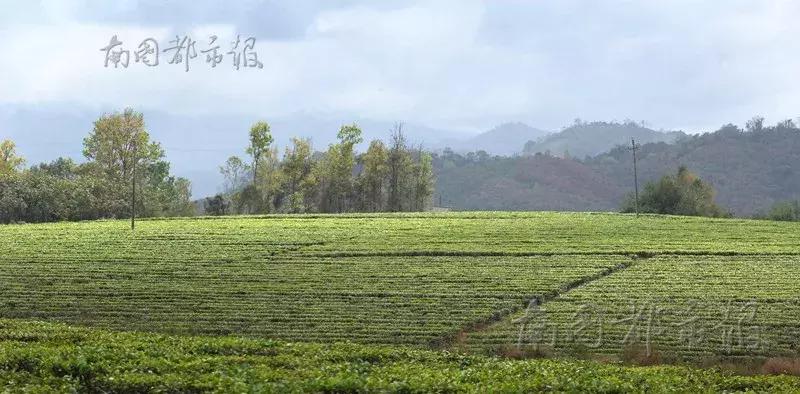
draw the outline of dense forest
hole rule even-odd
[[[458,154],[448,150],[434,156],[434,166],[437,177],[437,193],[442,205],[457,209],[608,211],[619,210],[627,193],[633,190],[633,165],[630,145],[620,145],[607,152],[591,157],[580,158],[561,152],[549,152],[513,157],[492,156],[482,152]],[[717,203],[736,216],[749,216],[766,212],[773,204],[797,199],[800,194],[800,130],[793,121],[784,121],[772,126],[765,126],[762,118],[754,118],[743,128],[728,124],[714,132],[680,137],[673,143],[662,142],[641,144],[637,151],[640,184],[658,179],[684,165],[715,188]]]

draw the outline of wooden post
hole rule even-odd
[[[136,196],[136,168],[138,141],[137,142],[138,132],[134,136],[133,148],[132,181],[131,209],[131,231],[135,230],[135,220],[136,212],[135,208]]]
[[[638,217],[639,214],[639,208],[638,183],[637,164],[636,153],[637,147],[633,138],[632,137],[632,141],[633,163],[634,175],[635,197],[635,212]]]

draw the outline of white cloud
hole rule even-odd
[[[540,127],[556,128],[576,117],[587,119],[644,119],[663,127],[710,128],[729,121],[741,121],[756,113],[775,119],[795,116],[800,100],[800,80],[795,75],[800,66],[799,26],[800,4],[792,1],[658,2],[605,2],[601,4],[573,1],[552,3],[424,2],[385,6],[366,3],[315,11],[301,37],[289,40],[259,40],[256,47],[264,69],[233,71],[230,60],[211,70],[200,56],[192,60],[190,73],[168,63],[164,53],[157,69],[135,64],[124,70],[105,69],[100,49],[115,33],[131,50],[144,37],[157,37],[163,49],[175,34],[191,34],[205,48],[207,35],[216,34],[225,48],[236,33],[248,35],[242,20],[222,20],[194,25],[187,31],[174,31],[176,26],[103,19],[103,14],[126,15],[137,9],[137,2],[122,2],[112,5],[78,1],[50,1],[28,6],[2,5],[11,12],[0,19],[0,35],[5,43],[0,67],[0,104],[68,102],[92,108],[132,106],[189,114],[213,111],[276,116],[299,112],[344,113],[387,120],[402,119],[443,128],[483,129],[499,122],[522,119]],[[40,23],[25,17],[35,11],[44,15]],[[252,25],[260,16],[242,12]]]

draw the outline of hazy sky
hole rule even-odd
[[[132,106],[186,114],[217,112],[280,116],[299,112],[349,114],[381,120],[403,120],[446,129],[482,130],[504,121],[523,121],[537,127],[556,129],[578,117],[591,120],[635,119],[663,128],[710,129],[727,122],[742,123],[753,114],[762,114],[770,120],[800,116],[800,1],[427,1],[315,1],[146,1],[0,0],[0,36],[3,40],[0,61],[0,104],[68,103],[93,108]],[[105,69],[101,50],[115,33],[131,51],[144,37],[157,37],[163,50],[175,34],[192,36],[199,50],[207,47],[208,35],[217,34],[224,48],[236,33],[257,38],[256,48],[264,69],[235,71],[227,59],[213,70],[199,57],[191,60],[191,70],[186,74],[181,66],[168,65],[164,53],[155,69],[132,63],[128,69]]]
[[[418,139],[430,143],[453,135],[477,133],[504,122],[521,121],[541,129],[556,130],[578,118],[586,120],[643,120],[655,128],[711,131],[728,122],[742,124],[753,115],[764,115],[770,123],[800,115],[800,1],[725,0],[713,1],[395,1],[178,1],[0,0],[0,138],[13,138],[30,164],[64,155],[80,159],[81,141],[101,113],[130,106],[144,112],[150,133],[167,148],[167,156],[177,174],[190,177],[199,195],[212,193],[220,182],[216,167],[230,155],[243,153],[248,125],[261,118],[274,123],[277,141],[286,141],[290,135],[313,136],[319,150],[333,137],[339,124],[359,119],[368,136],[383,134],[392,121],[407,121]],[[163,51],[177,35],[193,38],[197,52],[208,48],[209,35],[218,35],[224,61],[212,70],[200,52],[187,73],[182,65],[167,64],[171,54],[161,54],[157,68],[132,62],[127,69],[104,68],[104,48],[114,34],[132,52],[144,38],[155,37]],[[255,49],[264,68],[235,70],[227,51],[236,34],[257,39]]]

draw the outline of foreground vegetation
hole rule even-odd
[[[723,308],[729,300],[738,309],[753,300],[760,307],[756,322],[770,345],[757,351],[711,344],[689,348],[676,345],[676,336],[654,336],[652,346],[677,353],[676,359],[712,356],[792,356],[796,350],[797,283],[800,234],[796,223],[645,215],[534,213],[454,213],[446,214],[384,214],[280,216],[145,220],[132,232],[123,221],[110,221],[0,226],[0,313],[2,317],[52,320],[106,328],[146,330],[185,334],[234,334],[293,341],[330,342],[347,340],[362,343],[449,347],[476,339],[480,350],[516,345],[520,326],[512,323],[533,298],[544,301],[542,308],[555,313],[555,323],[572,329],[589,301],[614,321],[631,316],[631,299],[639,310],[657,302],[674,313],[692,300],[709,301],[704,323],[713,327],[727,322]],[[606,342],[588,352],[616,356],[644,340],[620,343],[628,324],[606,329]],[[572,354],[574,346],[556,347],[554,354]],[[592,343],[586,335],[579,342]]]
[[[201,392],[205,391],[228,392],[495,392],[566,391],[597,392],[719,392],[752,391],[791,392],[800,390],[800,379],[783,376],[735,376],[717,371],[692,369],[683,367],[628,367],[584,361],[542,360],[509,360],[405,348],[348,344],[322,344],[294,343],[224,337],[172,336],[68,327],[61,324],[0,320],[0,389],[17,392]]]

